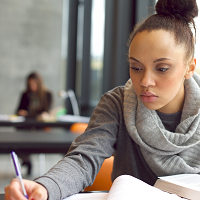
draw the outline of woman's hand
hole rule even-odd
[[[18,110],[17,114],[20,116],[27,116],[28,114],[29,113],[25,110],[22,109]]]
[[[27,194],[29,198],[29,200],[47,200],[48,196],[48,194],[47,189],[43,186],[33,181],[23,179],[23,181]],[[18,180],[17,179],[13,179],[9,185],[5,187],[5,200],[27,200],[25,196],[23,195],[21,186]]]

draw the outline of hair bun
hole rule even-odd
[[[156,5],[156,11],[158,15],[172,16],[185,21],[188,23],[193,22],[193,18],[197,17],[198,15],[198,9],[197,5],[196,0],[158,0],[158,1]]]

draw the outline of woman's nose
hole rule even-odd
[[[152,75],[150,74],[152,73],[146,72],[145,71],[141,79],[140,84],[142,87],[148,87],[155,86],[155,81]]]

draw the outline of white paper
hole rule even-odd
[[[1,114],[0,117],[0,121],[4,121],[7,122],[5,121],[12,122],[24,122],[25,121],[25,117],[23,116],[11,115]]]
[[[170,194],[154,187],[149,185],[146,183],[129,175],[122,175],[115,179],[115,180],[109,192],[110,193],[82,193],[73,195],[63,200],[182,200],[184,199],[174,194]]]
[[[108,193],[78,193],[80,194],[76,194],[66,198],[63,200],[106,200]]]
[[[71,115],[63,115],[57,118],[58,121],[69,122],[77,122],[88,123],[90,119],[90,117],[79,116]]]
[[[181,175],[176,175],[170,176],[158,177],[162,180],[166,180],[165,181],[180,185],[186,187],[200,191],[200,175],[198,174],[179,174]]]
[[[123,176],[119,176],[114,182],[108,195],[107,200],[141,200],[145,199],[162,200],[182,200],[182,198],[177,196],[177,195],[167,193],[160,190],[152,186],[151,186],[144,182],[131,176],[127,175],[121,175]]]

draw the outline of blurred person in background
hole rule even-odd
[[[35,118],[39,115],[46,113],[48,113],[52,105],[52,95],[50,91],[46,89],[46,88],[43,83],[43,81],[41,77],[38,73],[34,72],[27,77],[26,86],[26,91],[22,93],[21,99],[19,105],[17,109],[17,115],[22,116],[33,118]]]
[[[22,93],[19,105],[17,109],[17,115],[26,117],[27,118],[31,118],[35,119],[41,116],[48,115],[52,105],[52,95],[50,91],[44,86],[42,78],[38,73],[34,72],[32,72],[32,73],[28,75],[26,82],[26,90]],[[26,165],[27,167],[27,175],[31,175],[32,165],[30,160],[30,156],[27,154],[20,154],[19,157],[23,160],[22,165]],[[38,129],[38,127],[18,127],[18,129],[23,130]]]

